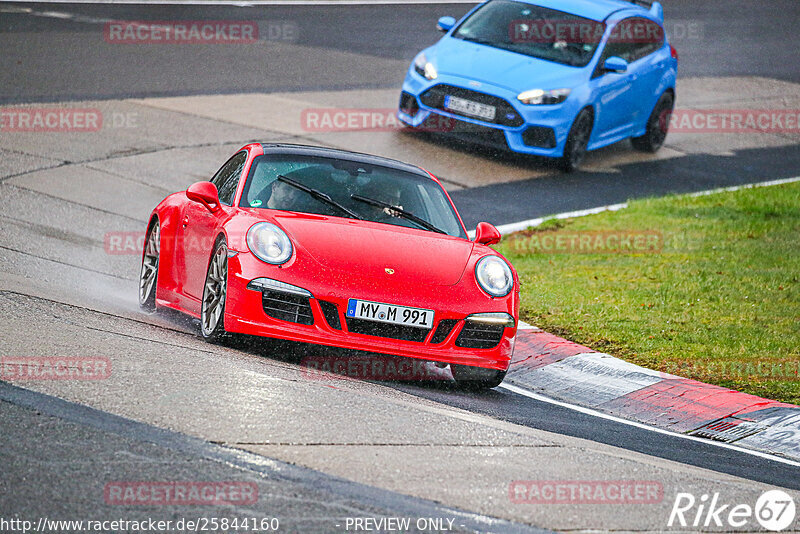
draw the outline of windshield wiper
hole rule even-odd
[[[446,235],[447,233],[421,218],[394,205],[374,199],[355,194],[350,196],[354,200],[369,204],[378,207],[391,210],[401,217],[411,221],[428,230]]]
[[[355,219],[363,220],[363,217],[337,202],[324,192],[306,186],[294,180],[282,175],[278,175],[277,179],[282,182],[286,183],[300,190],[305,192],[314,198],[335,208]]]
[[[478,37],[464,36],[457,36],[459,39],[470,42],[474,42],[480,44],[489,45],[494,46],[495,45],[494,41]]]

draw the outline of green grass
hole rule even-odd
[[[797,374],[800,357],[800,183],[694,197],[676,196],[630,202],[628,209],[579,218],[548,222],[545,229],[535,228],[506,237],[497,249],[509,259],[519,272],[522,292],[521,318],[556,334],[643,366],[787,402],[800,404],[800,378]],[[609,231],[661,233],[663,246],[653,253],[552,253],[530,252],[530,237],[561,236]]]

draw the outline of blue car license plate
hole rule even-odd
[[[449,110],[479,118],[489,121],[494,120],[496,113],[496,107],[449,95],[445,95],[444,107]]]

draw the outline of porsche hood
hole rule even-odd
[[[345,277],[374,279],[380,276],[391,276],[395,283],[448,286],[458,284],[469,260],[474,244],[466,240],[425,231],[378,223],[289,213],[272,217],[286,231],[296,248],[301,249],[332,274]]]

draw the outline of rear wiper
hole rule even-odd
[[[363,217],[337,202],[324,192],[306,186],[294,180],[282,175],[278,175],[277,179],[282,182],[286,183],[300,190],[305,192],[314,198],[335,208],[355,219],[363,220]]]
[[[446,235],[447,233],[421,218],[411,213],[406,211],[399,207],[388,203],[359,195],[354,194],[350,196],[354,200],[366,203],[378,207],[390,210],[401,217],[411,221],[428,230]]]

